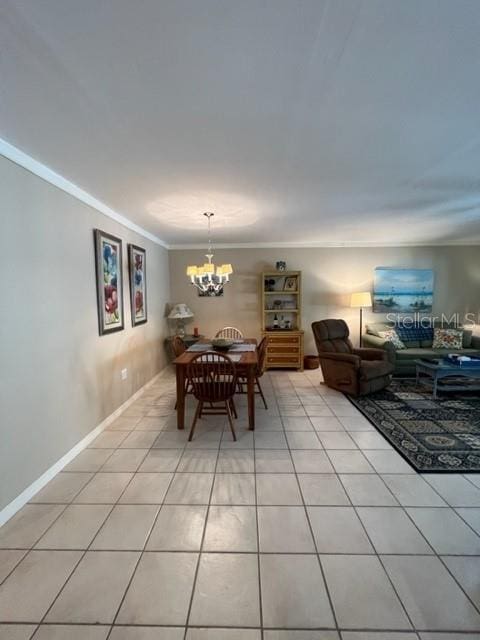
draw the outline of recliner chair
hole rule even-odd
[[[354,348],[349,338],[349,329],[345,321],[340,319],[328,319],[312,323],[312,327],[324,380],[327,386],[354,396],[364,395],[385,388],[391,381],[394,367],[388,360],[387,353],[381,349],[367,348]]]

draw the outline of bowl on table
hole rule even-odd
[[[215,338],[210,342],[212,342],[212,346],[215,350],[227,352],[233,345],[235,340],[228,338]]]

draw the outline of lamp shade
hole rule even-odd
[[[192,318],[194,315],[187,305],[183,303],[179,303],[174,305],[168,316],[169,319],[183,319]]]
[[[357,293],[351,293],[351,299],[350,306],[354,308],[358,308],[371,307],[372,303],[371,292],[359,292]]]
[[[206,274],[213,274],[215,271],[215,267],[213,263],[205,263],[202,268],[202,272]]]

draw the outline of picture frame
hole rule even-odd
[[[131,320],[133,327],[146,323],[148,319],[147,312],[147,295],[146,272],[146,249],[133,244],[128,244],[128,251],[129,275],[130,294]]]
[[[285,278],[284,287],[284,291],[297,291],[297,276],[290,276]]]
[[[124,330],[123,281],[122,240],[98,229],[94,229],[95,266],[99,334],[103,335]]]
[[[373,301],[373,313],[380,313],[411,314],[420,313],[427,315],[432,313],[434,288],[434,271],[430,269],[384,267],[376,267],[374,274]]]

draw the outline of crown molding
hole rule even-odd
[[[1,155],[85,204],[122,225],[168,250],[202,250],[206,247],[205,243],[168,244],[160,238],[141,227],[122,214],[114,210],[87,192],[8,142],[0,138],[0,155]],[[246,243],[215,243],[214,249],[240,249],[325,248],[352,248],[415,247],[466,246],[480,246],[480,240],[464,241],[453,241],[423,242],[399,242],[355,241],[333,242],[312,241],[302,242],[268,242]]]
[[[15,163],[52,185],[72,196],[83,203],[131,230],[159,245],[167,249],[169,248],[168,244],[158,237],[133,222],[126,216],[112,209],[102,202],[48,167],[36,160],[13,145],[0,138],[0,154]]]
[[[222,249],[265,249],[298,248],[308,249],[311,248],[373,248],[432,247],[455,246],[480,246],[480,240],[464,241],[454,241],[424,242],[393,242],[389,243],[385,242],[350,241],[340,242],[281,242],[247,243],[215,243],[213,247],[215,250]],[[201,250],[206,248],[206,244],[173,244],[168,246],[169,250]]]

